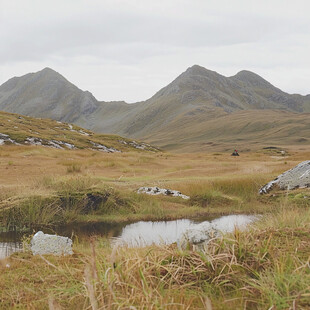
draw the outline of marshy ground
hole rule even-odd
[[[272,149],[248,153],[240,153],[240,157],[231,157],[229,153],[179,154],[140,152],[116,153],[112,154],[88,150],[57,150],[45,147],[23,146],[2,146],[0,150],[0,225],[3,232],[12,228],[31,231],[38,228],[89,222],[122,222],[140,220],[163,220],[211,215],[232,214],[263,214],[262,218],[250,231],[244,232],[237,231],[213,242],[206,253],[180,252],[174,244],[169,246],[152,246],[138,249],[114,248],[107,239],[95,236],[86,240],[76,240],[72,257],[34,257],[27,252],[15,254],[1,261],[0,302],[2,309],[220,309],[310,309],[310,245],[309,241],[310,225],[310,191],[306,189],[289,192],[276,191],[266,196],[257,195],[259,188],[278,175],[310,157],[310,150],[289,150],[284,155]],[[192,198],[188,200],[174,197],[138,195],[135,191],[142,186],[154,186],[178,190]]]

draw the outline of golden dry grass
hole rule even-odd
[[[30,146],[1,146],[0,151],[0,185],[1,189],[0,206],[6,208],[13,206],[31,196],[46,198],[73,194],[81,192],[101,192],[112,191],[115,199],[128,200],[128,206],[131,205],[131,212],[117,216],[108,214],[105,220],[133,220],[139,218],[160,218],[164,219],[201,214],[211,214],[265,212],[270,206],[260,199],[257,194],[259,188],[268,181],[284,171],[294,166],[302,160],[309,158],[310,152],[290,152],[289,156],[276,156],[272,153],[264,152],[245,153],[238,157],[232,157],[227,153],[187,154],[152,153],[138,153],[134,152],[120,153],[105,153],[88,150],[56,150],[42,147]],[[155,186],[179,190],[183,193],[192,197],[189,202],[168,197],[145,197],[139,198],[135,191],[141,186]],[[104,220],[100,217],[88,217],[88,220]]]
[[[310,151],[292,152],[287,156],[264,152],[245,153],[236,158],[226,153],[191,154],[145,153],[128,153],[108,154],[86,150],[65,151],[37,147],[15,146],[0,146],[0,202],[2,209],[24,204],[28,205],[28,218],[37,221],[35,205],[40,207],[40,220],[48,218],[57,205],[53,205],[59,197],[72,199],[88,193],[110,194],[106,206],[115,211],[104,214],[86,214],[82,220],[107,221],[188,217],[201,214],[254,213],[265,213],[263,220],[250,232],[236,232],[212,243],[206,253],[180,252],[175,245],[161,247],[153,246],[140,249],[112,248],[108,240],[99,238],[75,243],[73,257],[34,257],[28,253],[20,253],[0,262],[0,300],[2,309],[209,309],[308,309],[310,292],[309,266],[310,252],[308,238],[310,232],[309,201],[303,198],[307,190],[300,190],[290,193],[276,193],[275,197],[258,195],[259,187],[282,172],[309,158]],[[135,190],[141,186],[156,186],[176,189],[192,197],[190,201],[165,197],[153,197],[135,194]],[[80,214],[65,214],[69,220],[77,220]],[[119,209],[112,209],[120,205]]]
[[[229,179],[233,178],[260,177],[266,180],[294,166],[302,160],[309,158],[310,150],[301,152],[291,152],[289,157],[274,156],[260,152],[245,153],[238,157],[231,157],[229,153],[180,154],[158,153],[120,153],[112,154],[86,150],[66,151],[32,146],[0,146],[0,167],[1,171],[0,180],[2,186],[23,186],[30,187],[42,177],[54,177],[60,178],[68,176],[67,167],[73,165],[81,166],[81,176],[94,177],[120,185],[125,183],[131,187],[143,185],[148,182],[157,185],[171,184],[175,185],[179,183],[187,184],[187,181],[194,181],[198,182],[224,178]]]

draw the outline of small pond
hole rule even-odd
[[[102,223],[71,225],[59,228],[54,231],[46,229],[41,230],[46,233],[56,233],[60,235],[69,237],[76,236],[80,238],[86,237],[94,235],[105,236],[112,239],[122,245],[126,245],[130,247],[136,247],[154,244],[170,244],[176,242],[181,235],[189,228],[195,228],[195,225],[205,222],[211,223],[213,227],[223,232],[232,232],[237,227],[241,230],[258,218],[252,215],[229,215],[216,218],[202,218],[195,220],[184,219],[168,221],[141,221],[133,223],[112,224]],[[22,235],[12,232],[8,233],[0,233],[0,259],[10,255],[14,252],[22,250],[22,246],[21,241]]]
[[[22,250],[22,246],[21,242],[22,234],[19,234],[15,232],[8,232],[6,233],[0,233],[0,259],[4,258],[10,255],[15,252],[20,251]]]

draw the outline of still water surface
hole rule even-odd
[[[203,218],[196,220],[183,219],[170,221],[143,221],[127,224],[115,224],[101,223],[82,225],[70,225],[65,227],[59,228],[55,231],[41,229],[46,233],[56,233],[63,236],[72,237],[73,234],[79,238],[95,235],[105,236],[112,239],[122,245],[127,245],[131,247],[136,247],[154,244],[170,244],[176,242],[181,235],[188,229],[193,228],[199,224],[206,222],[211,223],[213,227],[223,232],[232,232],[237,227],[241,230],[258,218],[252,215],[231,215],[210,219]],[[10,255],[14,252],[22,250],[21,240],[22,236],[12,232],[10,233],[0,233],[0,259]]]

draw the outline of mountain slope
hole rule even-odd
[[[244,139],[248,138],[248,143],[255,145],[255,137],[262,139],[261,133],[274,137],[277,142],[277,135],[268,131],[269,123],[276,119],[276,123],[279,128],[291,120],[296,123],[290,134],[294,137],[303,136],[308,137],[308,128],[300,128],[307,124],[302,121],[298,126],[300,119],[309,119],[310,105],[310,96],[292,95],[286,93],[275,87],[258,75],[249,71],[242,71],[231,77],[226,77],[215,72],[196,65],[189,68],[168,85],[160,90],[151,98],[142,102],[131,104],[123,102],[99,102],[88,92],[84,92],[76,87],[55,71],[47,68],[39,72],[12,79],[0,86],[0,110],[50,118],[73,123],[97,132],[119,134],[127,137],[140,139],[155,143],[159,146],[170,149],[182,147],[186,144],[191,146],[194,141],[204,143],[207,137],[214,139],[213,130],[217,131],[216,140],[223,142],[228,136],[230,141],[235,141],[241,133]],[[246,115],[248,123],[256,124],[257,115],[262,118],[259,126],[238,126],[239,115]],[[255,127],[257,133],[249,131]],[[236,133],[231,137],[232,132]]]
[[[159,150],[143,142],[138,142],[115,135],[110,135],[96,134],[75,125],[47,119],[41,119],[4,112],[0,112],[0,147],[7,145],[36,145],[59,149],[88,149],[111,153],[131,151],[150,151],[155,152]]]
[[[201,116],[189,115],[178,119],[166,126],[165,131],[155,133],[145,137],[144,139],[167,150],[176,150],[180,152],[206,151],[209,150],[228,151],[236,148],[242,150],[259,149],[268,146],[275,146],[295,148],[296,147],[308,147],[310,142],[310,113],[297,113],[285,111],[273,110],[244,110],[220,116],[205,122],[203,113]],[[178,139],[174,138],[178,135]]]

